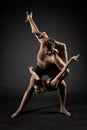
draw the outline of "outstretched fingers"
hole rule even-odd
[[[80,55],[81,54],[77,54],[79,55],[73,56],[73,60],[78,61],[78,59]]]
[[[26,11],[27,18],[26,18],[25,22],[28,22],[29,21],[29,17],[33,18],[32,17],[33,13],[31,11],[29,15],[28,11]]]

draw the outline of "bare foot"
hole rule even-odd
[[[61,108],[60,111],[62,113],[66,115],[67,116],[71,116],[71,113],[66,110],[65,108]]]
[[[13,114],[12,113],[11,118],[16,118],[18,116],[20,116],[18,115],[22,112],[18,110]]]

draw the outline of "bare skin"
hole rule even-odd
[[[43,45],[47,43],[45,42],[48,38],[48,35],[46,33],[42,32],[42,33],[40,32],[32,18],[32,12],[29,16],[28,14],[27,12],[27,22],[28,20],[31,26],[33,34],[34,33],[40,44],[40,49],[37,56],[37,61],[38,61],[37,65],[43,68],[46,67],[48,67],[46,66],[50,64],[47,64],[48,62],[56,64],[59,69],[61,70],[64,66],[68,59],[67,53],[67,49],[65,44],[63,43],[58,42],[54,40],[53,39],[54,44],[54,48],[58,49],[58,55],[54,56],[53,54],[50,58],[49,56],[47,57],[44,56],[45,49]],[[60,84],[59,91],[60,107],[60,111],[61,113],[64,109],[64,113],[68,116],[69,116],[72,114],[70,113],[65,109],[66,93],[66,84],[64,80],[62,80]],[[65,75],[64,79],[65,78],[69,71],[69,69],[67,69],[64,75]],[[44,60],[41,58],[44,57],[45,57]],[[43,56],[41,54],[42,52]],[[42,62],[43,60],[45,62]],[[61,90],[62,87],[62,92]]]
[[[78,59],[79,55],[77,55],[72,57],[68,60],[70,61],[67,61],[67,62],[60,72],[61,73],[58,73],[56,77],[53,79],[52,80],[48,79],[47,79],[45,83],[47,83],[44,85],[46,85],[45,87],[42,83],[42,86],[38,86],[37,84],[37,87],[43,88],[43,90],[38,89],[41,91],[39,93],[47,91],[46,88],[46,86],[56,89],[54,88],[58,88],[58,85],[63,76],[64,72],[65,72],[69,65],[72,61],[78,61]],[[41,80],[39,76],[33,71],[33,67],[29,67],[29,70],[32,75],[33,75],[36,80]],[[34,88],[35,89],[36,89],[36,85]],[[50,85],[49,83],[50,81]]]
[[[44,84],[40,84],[43,86],[37,86],[39,85],[37,84],[34,86],[35,92],[39,93],[38,94],[48,91],[47,88],[47,86],[50,87],[51,87],[51,89],[59,88],[58,87],[58,85],[60,81],[63,76],[64,73],[69,65],[72,61],[78,61],[78,59],[79,55],[78,55],[71,57],[69,61],[68,61],[60,72],[59,74],[58,72],[58,74],[55,78],[50,81],[50,85],[49,84],[49,80],[51,79],[47,79],[45,83],[46,83],[46,84],[42,85]],[[71,113],[67,111],[63,105],[61,103],[60,112],[68,116],[71,116]],[[39,76],[33,71],[32,67],[29,67],[29,70],[32,75],[33,75],[36,80],[40,80]],[[65,92],[66,94],[66,89]],[[44,85],[46,85],[45,87]],[[61,98],[60,99],[61,101]]]
[[[42,68],[44,69],[48,68],[46,67],[49,66],[50,63],[53,63],[57,65],[60,70],[61,70],[67,61],[68,60],[67,56],[68,58],[67,54],[66,45],[63,43],[58,42],[52,39],[50,39],[46,33],[47,32],[43,32],[41,33],[37,27],[33,19],[32,18],[32,13],[29,15],[27,11],[27,20],[25,21],[29,21],[32,31],[36,37],[40,44],[40,48],[38,53],[37,56],[37,65]],[[58,49],[58,55],[56,55],[56,58],[54,55],[48,56],[50,55],[46,56],[46,51],[48,51],[50,50],[51,52],[51,54],[53,49],[57,49],[56,50]],[[47,49],[47,44],[48,42],[52,42],[51,44],[53,45],[51,50],[51,48],[49,48],[49,50],[47,50],[48,48]]]
[[[45,70],[46,68],[50,66],[51,63],[53,63],[61,70],[65,65],[68,59],[67,52],[66,45],[63,43],[58,42],[49,38],[45,32],[43,32],[41,33],[37,27],[33,19],[32,18],[32,13],[29,15],[27,11],[27,21],[26,19],[27,23],[29,21],[32,31],[38,40],[40,44],[40,48],[38,53],[37,56],[37,65],[41,68]],[[32,75],[30,79],[30,82],[28,86],[26,91],[25,92],[21,102],[16,112],[11,115],[12,118],[14,118],[18,116],[20,114],[22,110],[25,105],[30,99],[34,90],[34,86],[36,81],[35,77]],[[65,93],[66,89],[66,84],[64,80],[62,80],[60,84],[59,91],[60,99],[59,97],[60,101],[60,112],[65,111],[64,113],[68,116],[72,115],[65,109],[66,92]],[[50,42],[51,44],[52,42],[51,47],[48,47],[48,44],[46,44]],[[58,55],[54,55],[53,53],[54,49]],[[65,75],[67,75],[68,69],[65,71]],[[61,88],[63,88],[62,92],[61,89]]]
[[[49,79],[48,80],[46,80],[45,84],[43,85],[43,84],[40,84],[44,86],[39,86],[36,84],[34,88],[36,93],[36,92],[40,94],[41,93],[48,91],[47,86],[52,89],[52,90],[58,88],[58,85],[63,75],[70,63],[75,60],[75,61],[78,61],[78,57],[79,57],[79,55],[77,55],[70,58],[70,60],[65,65],[62,70],[60,71],[60,73],[58,73],[58,75],[54,79],[50,80],[50,84],[49,84]],[[60,112],[68,116],[71,116],[71,113],[67,111],[66,108],[62,105],[62,103],[61,103]],[[30,73],[34,76],[35,79],[37,80],[40,80],[39,76],[32,70],[32,67],[29,68]],[[60,100],[62,102],[60,97]],[[46,85],[45,87],[44,85]],[[64,102],[64,103],[66,103]],[[66,92],[66,91],[65,91]]]

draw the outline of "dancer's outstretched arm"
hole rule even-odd
[[[40,40],[43,38],[44,38],[44,37],[43,33],[40,32],[37,26],[32,17],[32,11],[29,15],[28,12],[26,12],[27,16],[26,22],[29,22],[31,27],[32,33],[34,33],[37,39]]]
[[[56,86],[57,86],[62,77],[64,73],[68,67],[69,65],[73,60],[78,61],[79,55],[79,54],[75,56],[72,56],[62,69],[58,75],[52,80],[51,81],[51,85],[55,87]]]

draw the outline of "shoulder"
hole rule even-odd
[[[67,44],[63,42],[61,42],[54,40],[56,45],[58,46],[65,47],[67,46]]]

